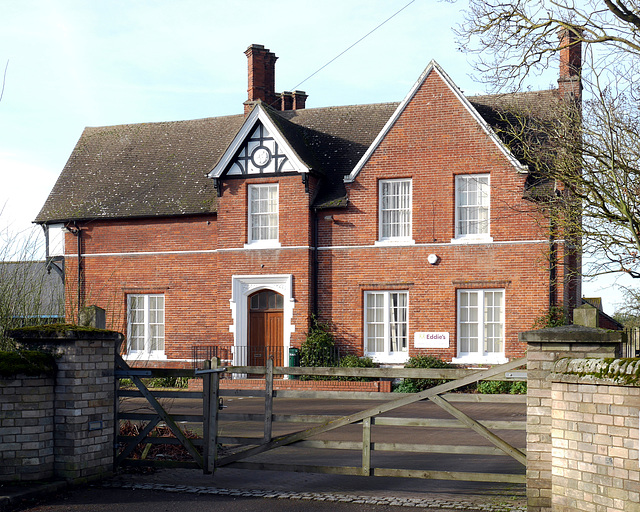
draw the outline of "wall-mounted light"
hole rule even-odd
[[[428,263],[432,265],[436,265],[440,260],[439,256],[436,256],[438,255],[431,253],[433,254],[429,254],[427,258]]]

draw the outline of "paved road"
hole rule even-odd
[[[286,490],[270,489],[228,488],[213,484],[211,477],[191,470],[162,471],[151,475],[121,475],[99,486],[79,488],[61,493],[39,505],[25,504],[20,510],[27,512],[142,512],[255,511],[328,511],[349,512],[372,511],[399,511],[414,508],[436,512],[470,511],[477,512],[525,512],[524,495],[517,489],[504,490],[488,489],[481,495],[469,495],[439,492],[438,488],[426,489],[412,488],[404,483],[405,492],[389,491],[371,484],[371,479],[362,479],[352,492],[320,491],[304,491],[326,482],[325,476],[313,475],[310,479],[293,474],[278,473],[273,476],[281,483],[271,487],[290,488]],[[256,472],[248,471],[227,470],[222,480],[230,479],[242,487],[241,481],[260,479]],[[340,486],[349,486],[343,481]]]
[[[492,512],[525,511],[525,493],[523,485],[393,478],[356,477],[321,474],[259,471],[228,468],[219,468],[214,477],[195,470],[164,470],[148,474],[121,473],[106,487],[77,489],[45,505],[24,509],[33,512],[165,511],[276,511],[302,510],[317,511],[401,511],[408,507],[434,511],[462,510]],[[524,468],[509,457],[470,456],[451,454],[415,454],[374,452],[374,465],[379,466],[457,471],[524,472]],[[416,443],[458,445],[489,444],[484,439],[467,429],[446,429],[375,426],[373,442]],[[296,464],[359,465],[359,452],[314,450],[284,447],[268,454],[259,455],[251,460]],[[274,414],[327,414],[344,415],[372,407],[376,402],[368,401],[305,400],[275,399]],[[496,404],[456,403],[458,407],[477,420],[500,420],[523,421],[525,417],[525,406],[521,404]],[[420,402],[386,414],[386,416],[452,419],[447,413],[430,402]],[[225,400],[228,407],[221,415],[221,419],[228,413],[257,414],[264,410],[263,399],[234,397]],[[229,435],[261,435],[262,424],[234,421],[223,423],[223,430]],[[324,435],[325,439],[362,441],[362,427],[354,424]],[[165,400],[166,407],[176,414],[198,414],[202,405],[196,401]],[[522,431],[502,430],[501,434],[517,447],[525,447],[525,437]],[[305,425],[294,423],[274,424],[274,434],[300,430]],[[126,399],[124,408],[139,411],[145,407],[139,400]]]
[[[307,512],[365,512],[374,510],[376,512],[406,512],[407,507],[381,504],[375,505],[365,502],[360,503],[332,501],[319,501],[295,499],[280,499],[234,496],[212,496],[204,494],[173,494],[164,492],[147,490],[107,490],[83,489],[57,498],[48,504],[21,509],[25,512],[221,512],[247,512],[251,511],[272,512],[291,512],[303,510]],[[424,510],[447,512],[460,512],[460,508],[430,508],[418,507]],[[479,511],[483,509],[464,509]]]

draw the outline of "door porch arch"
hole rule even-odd
[[[282,340],[283,354],[287,355],[291,344],[291,335],[295,330],[292,320],[295,301],[292,295],[292,285],[293,277],[290,273],[281,275],[232,275],[232,297],[230,301],[230,306],[232,313],[233,323],[229,328],[230,332],[234,333],[234,365],[246,365],[249,341],[249,328],[250,314],[249,297],[261,290],[271,290],[282,295]],[[284,357],[283,364],[288,367],[288,357]]]

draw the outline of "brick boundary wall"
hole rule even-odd
[[[551,512],[571,510],[554,502],[553,485],[553,419],[564,405],[553,401],[552,376],[556,368],[556,361],[568,358],[614,358],[619,355],[623,336],[622,332],[572,325],[520,333],[520,340],[528,343],[527,358],[528,382],[527,407],[527,512]],[[581,510],[594,511],[607,509],[598,509],[594,505]],[[571,473],[574,479],[582,474],[577,470]]]
[[[48,401],[39,402],[42,410],[36,414],[44,424],[52,424],[52,439],[48,442],[53,454],[53,461],[49,455],[49,450],[44,450],[36,459],[29,450],[16,451],[13,460],[9,461],[3,457],[3,464],[18,468],[31,467],[30,472],[38,476],[33,478],[62,478],[75,484],[109,475],[113,470],[115,423],[115,379],[114,374],[115,356],[123,339],[120,333],[98,329],[76,328],[66,326],[57,331],[52,327],[39,331],[29,328],[12,331],[10,335],[22,346],[30,350],[42,350],[53,353],[56,357],[56,373],[52,383],[53,391]],[[30,422],[19,421],[13,426],[23,430],[23,436],[30,432]],[[4,481],[17,479],[15,474],[1,474],[0,479]],[[13,404],[14,409],[21,404],[16,400]],[[29,380],[23,379],[20,385],[27,384]]]
[[[557,361],[552,376],[552,499],[554,510],[605,510],[609,512],[637,512],[640,508],[639,414],[640,408],[640,383],[637,378],[640,371],[640,359],[607,361],[600,359],[570,359]]]
[[[16,375],[12,377],[0,377],[0,461],[0,481],[28,481],[45,479],[53,477],[54,463],[53,443],[54,437],[54,378],[46,375],[36,376]]]
[[[303,391],[307,390],[318,391],[339,391],[362,392],[391,392],[391,381],[373,381],[369,382],[353,381],[308,381],[281,379],[274,379],[273,384],[274,390],[284,390]],[[264,379],[222,379],[220,382],[220,389],[265,390],[265,383]],[[202,379],[189,379],[188,385],[189,391],[202,391]]]

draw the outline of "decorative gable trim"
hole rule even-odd
[[[259,102],[247,117],[242,126],[216,165],[207,175],[210,178],[216,180],[222,177],[241,151],[245,151],[243,147],[261,125],[269,132],[269,136],[274,140],[279,152],[285,155],[289,165],[286,167],[293,172],[306,173],[310,172],[310,167],[304,163],[292,148],[286,139],[268,114],[264,106]],[[262,175],[260,172],[252,173],[233,172],[234,175],[251,176],[257,176]],[[245,155],[241,157],[246,161],[250,155]]]
[[[430,74],[435,71],[485,132],[493,141],[518,172],[524,173],[528,173],[528,168],[516,159],[507,147],[499,138],[495,132],[478,112],[446,73],[436,61],[432,60],[423,72],[377,136],[359,161],[349,175],[344,178],[344,183],[352,183],[391,129],[397,120]]]

